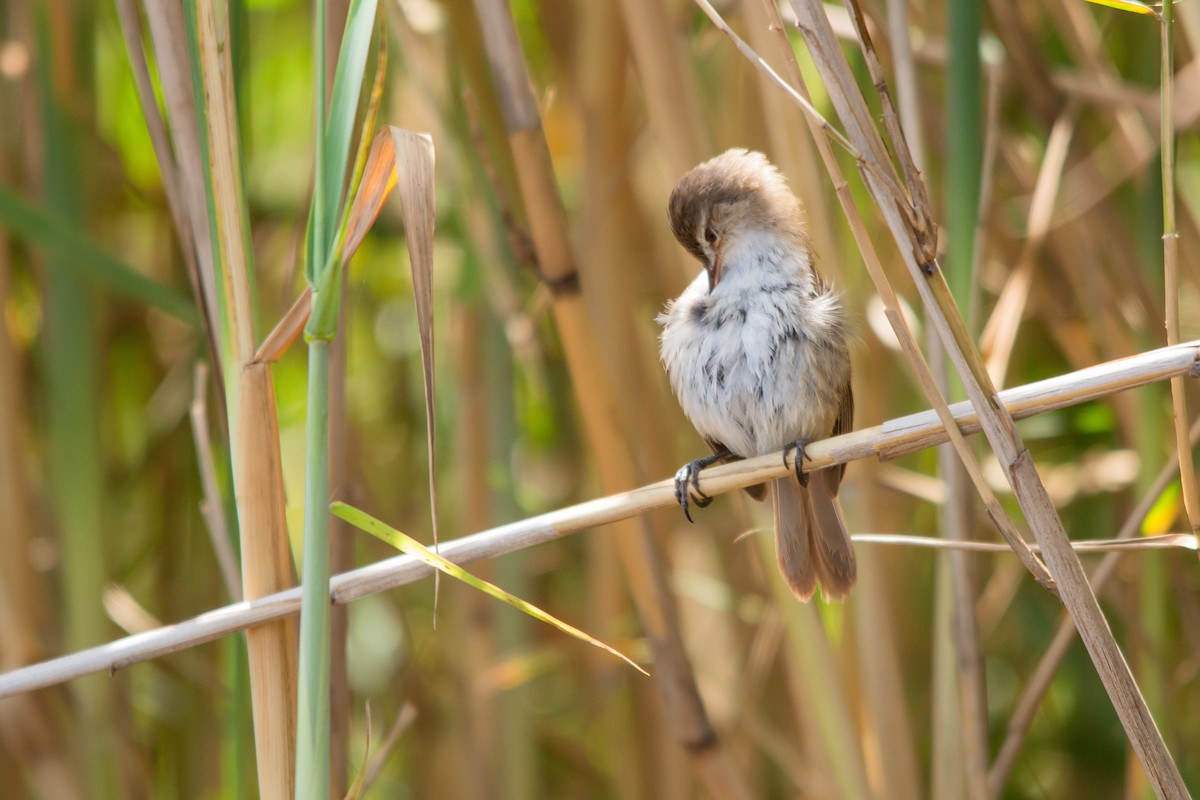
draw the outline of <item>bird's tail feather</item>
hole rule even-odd
[[[808,602],[819,584],[826,599],[841,600],[848,595],[856,580],[856,561],[851,542],[836,497],[836,477],[830,469],[813,473],[806,490],[792,477],[774,480],[772,494],[776,533],[776,553],[780,572],[798,599]]]
[[[796,479],[790,477],[774,481],[772,485],[772,503],[774,512],[776,553],[780,572],[798,599],[808,601],[816,589],[817,574],[811,544],[811,510],[808,505],[806,494],[801,492]]]
[[[813,517],[813,549],[817,575],[825,597],[832,600],[843,600],[850,592],[856,581],[856,560],[852,544],[836,495],[838,477],[834,469],[818,470],[811,475],[807,492]]]

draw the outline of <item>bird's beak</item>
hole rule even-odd
[[[722,252],[718,243],[712,263],[707,269],[709,280],[709,292],[711,293],[719,281],[721,276],[723,266],[722,261]]]

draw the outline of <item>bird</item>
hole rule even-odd
[[[702,508],[712,500],[699,489],[699,472],[715,463],[783,451],[784,464],[793,453],[795,474],[771,482],[777,563],[782,576],[798,600],[809,601],[819,586],[826,599],[844,600],[856,581],[856,558],[837,497],[845,464],[803,474],[804,447],[814,441],[852,430],[851,348],[854,337],[840,294],[817,272],[801,204],[778,169],[761,153],[735,147],[695,167],[682,176],[669,198],[668,216],[675,238],[704,267],[691,284],[660,313],[660,358],[683,412],[713,452],[682,466],[675,476],[676,498],[690,522],[689,500]],[[746,489],[756,500],[764,499],[768,487],[760,484]]]

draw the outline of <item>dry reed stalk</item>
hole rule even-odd
[[[860,549],[859,617],[859,649],[869,655],[858,660],[865,676],[861,684],[874,709],[882,782],[896,798],[927,797],[918,766],[918,748],[903,691],[900,665],[896,653],[897,623],[902,614],[888,598],[886,560],[870,548]],[[913,156],[913,163],[918,170],[924,171],[928,162],[919,88],[909,32],[909,5],[907,0],[890,0],[887,4],[887,38],[896,75],[896,98],[900,124]],[[954,458],[953,446],[939,445],[939,464]],[[936,729],[948,733],[958,728],[954,724]],[[879,495],[881,484],[876,480],[873,490]],[[789,67],[794,69],[795,59],[788,59]]]
[[[177,174],[180,197],[176,204],[181,206],[188,224],[187,228],[177,232],[182,246],[194,248],[205,318],[211,336],[215,338],[220,329],[217,312],[216,282],[206,196],[198,122],[189,69],[182,3],[164,3],[147,5],[147,21],[156,61],[175,157],[159,169]],[[223,375],[219,372],[213,375],[219,387],[223,385]],[[220,409],[223,421],[226,409]]]
[[[912,155],[913,163],[923,173],[927,166],[927,150],[921,111],[920,94],[916,76],[915,58],[909,30],[909,0],[897,0],[887,4],[887,26],[888,42],[892,50],[892,62],[895,75],[899,120]]]
[[[540,272],[553,293],[552,311],[563,345],[587,439],[595,456],[604,490],[616,491],[627,487],[636,467],[620,427],[597,341],[581,297],[565,211],[557,187],[548,147],[508,5],[494,0],[477,0],[476,7],[504,117]],[[692,758],[698,774],[718,797],[746,797],[744,785],[707,719],[690,664],[680,638],[674,605],[653,539],[645,525],[623,523],[617,541],[642,622],[650,640],[664,704],[676,738]]]
[[[1064,614],[1059,626],[1024,688],[1009,718],[1005,736],[992,763],[989,774],[989,785],[993,797],[999,797],[1006,779],[1014,764],[1040,704],[1077,634],[1077,629],[1070,615]],[[1178,472],[1178,457],[1172,456],[1151,483],[1143,498],[1128,516],[1115,538],[1119,541],[1133,541],[1143,521]],[[1101,592],[1114,572],[1117,564],[1126,551],[1116,549],[1108,554],[1092,571],[1089,579],[1096,592]],[[1200,438],[1200,421],[1196,421],[1188,434],[1189,447],[1193,447]]]
[[[621,17],[605,4],[585,4],[579,9],[577,58],[562,68],[567,72],[583,119],[583,197],[574,239],[582,294],[593,331],[603,332],[604,346],[599,352],[618,422],[626,441],[640,442],[631,452],[633,472],[626,479],[641,484],[671,470],[671,427],[664,412],[670,402],[655,371],[661,371],[644,327],[635,316],[643,309],[642,298],[653,293],[653,271],[646,269],[647,250],[655,235],[640,210],[633,181],[635,156],[642,127],[625,82],[611,79],[626,69],[630,51]],[[589,678],[598,689],[592,701],[615,746],[611,763],[631,765],[612,774],[618,796],[635,798],[652,785],[658,795],[666,791],[676,753],[665,759],[643,757],[635,740],[621,733],[622,728],[637,728],[641,741],[665,741],[673,748],[672,736],[650,701],[623,708],[614,698],[637,696],[640,680],[597,652],[588,662]],[[589,629],[606,642],[627,634],[631,599],[625,585],[621,548],[613,537],[598,537],[587,542]],[[644,520],[656,541],[667,542],[673,517],[662,511]]]
[[[298,613],[301,591],[299,587],[220,608],[186,621],[0,675],[0,699],[71,680],[94,672],[111,671]],[[551,541],[584,529],[612,523],[656,509],[671,507],[675,502],[673,478],[614,495],[600,498],[444,543],[439,553],[460,566]],[[999,398],[1012,418],[1021,419],[1180,375],[1200,376],[1200,341],[1163,349],[1001,392]],[[868,457],[884,458],[935,446],[948,440],[945,430],[936,412],[924,411],[809,445],[804,470],[809,471]],[[430,576],[433,569],[403,554],[331,578],[331,601],[339,605]],[[789,474],[778,453],[709,468],[700,479],[702,491],[711,495],[725,493]],[[953,404],[959,430],[975,434],[982,428],[968,402]]]
[[[466,698],[455,710],[464,719],[455,728],[456,746],[465,754],[460,769],[469,796],[485,796],[492,776],[498,775],[496,701],[492,685],[480,665],[495,664],[497,659],[492,616],[494,609],[492,598],[481,592],[470,592],[460,597],[451,610],[450,625],[460,639],[456,646],[465,655],[451,666]],[[495,322],[488,328],[479,301],[457,307],[455,320],[457,395],[463,401],[460,409],[462,461],[459,522],[472,529],[486,528],[493,518],[488,471],[492,462],[490,442],[496,441],[489,412],[493,404],[489,399],[511,391],[511,387],[493,385],[489,380],[486,343],[494,332]],[[480,577],[489,580],[491,571],[485,567],[474,572]],[[482,443],[488,443],[486,457],[479,453]]]
[[[1181,532],[1143,536],[1136,539],[1125,537],[1120,534],[1115,538],[1072,540],[1071,547],[1077,553],[1128,553],[1132,551],[1184,550],[1196,551],[1197,546],[1193,536]],[[855,543],[919,547],[923,549],[960,551],[971,553],[1012,553],[1005,544],[997,542],[967,541],[955,541],[923,536],[901,534],[863,533],[852,536]],[[1034,544],[1035,550],[1040,550],[1040,546]]]
[[[229,51],[217,38],[229,29],[227,17],[218,22],[218,11],[210,0],[199,0],[197,21],[200,64],[207,98],[204,122],[208,129],[209,159],[221,265],[221,275],[230,342],[224,350],[236,365],[232,400],[236,403],[232,431],[234,488],[240,524],[243,590],[247,599],[273,594],[293,584],[273,381],[268,363],[252,363],[255,353],[250,268],[244,243],[248,241],[240,185],[241,170]],[[260,795],[266,798],[287,798],[293,796],[296,724],[296,631],[292,619],[247,632]],[[195,232],[197,239],[207,232]]]
[[[205,308],[205,298],[191,229],[188,225],[185,203],[179,181],[178,167],[171,149],[171,143],[154,88],[143,48],[144,33],[136,0],[117,0],[116,7],[132,69],[139,103],[159,168],[162,185],[170,216],[176,230],[191,286],[199,304]],[[217,353],[215,342],[210,338],[213,359]],[[211,320],[207,310],[202,315],[204,319]]]
[[[1168,345],[1179,342],[1179,279],[1178,274],[1179,234],[1176,220],[1175,185],[1175,143],[1174,130],[1170,122],[1173,118],[1174,52],[1173,8],[1168,3],[1160,17],[1162,42],[1161,71],[1160,140],[1163,219],[1163,248],[1166,340]],[[1185,384],[1174,378],[1170,383],[1175,437],[1184,505],[1191,529],[1200,543],[1200,497],[1197,493],[1196,475],[1187,432],[1189,416]]]
[[[243,591],[247,599],[269,596],[293,584],[287,533],[282,469],[273,383],[269,364],[252,364],[244,368],[238,383],[236,438],[234,445],[234,480],[241,535]],[[293,620],[249,630],[247,635],[260,793],[265,797],[287,798],[293,795],[298,634]]]
[[[789,638],[779,657],[788,673],[788,692],[798,757],[811,764],[837,765],[836,769],[825,776],[807,769],[807,779],[797,787],[817,797],[856,796],[888,786],[901,797],[905,780],[888,769],[897,755],[903,760],[903,741],[897,741],[884,751],[861,752],[860,741],[873,739],[881,719],[898,716],[901,695],[889,696],[884,692],[871,692],[863,708],[845,698],[855,696],[846,677],[846,660],[855,656],[845,638],[836,646],[825,626],[799,623],[793,619],[794,599],[784,593],[771,596],[788,621]],[[811,139],[794,135],[803,114],[787,104],[769,102],[775,91],[772,78],[763,72],[747,68],[736,53],[713,53],[711,69],[725,79],[715,91],[724,114],[716,120],[723,139],[746,147],[766,146],[774,163],[791,178],[789,185],[805,205],[806,226],[826,275],[850,294],[857,288],[842,268],[844,244],[831,224],[827,191],[819,179],[820,169]],[[859,601],[830,611],[835,631],[848,624],[859,634],[859,623],[867,627],[886,624],[887,614],[877,617],[865,610],[861,597]],[[859,641],[869,641],[870,652],[856,655],[858,664],[869,662],[875,672],[886,672],[895,665],[895,653],[887,649],[887,638],[859,636]],[[756,3],[739,7],[752,41],[766,43],[772,36],[764,10]],[[855,505],[872,482],[859,470],[855,484]],[[773,572],[773,555],[758,547],[759,562]],[[778,54],[769,65],[779,73],[785,68]],[[748,589],[757,594],[761,579]]]
[[[944,678],[951,686],[957,684],[957,696],[952,699],[946,712],[957,711],[956,725],[941,733],[944,745],[951,735],[959,740],[950,746],[955,750],[961,749],[960,763],[953,768],[962,770],[962,784],[954,783],[955,791],[975,800],[986,800],[988,755],[988,702],[983,650],[976,611],[979,592],[974,564],[962,547],[970,543],[970,535],[973,528],[973,507],[965,466],[943,445],[938,452],[939,469],[946,482],[948,500],[941,510],[941,518],[949,539],[947,543],[955,545],[947,560],[950,572],[949,591],[940,592],[936,602],[950,605],[950,609],[940,610],[950,618],[952,661],[947,653],[939,666],[952,668],[945,673],[933,675],[935,683]],[[944,391],[948,391],[948,370],[944,362],[937,367]],[[942,691],[941,687],[935,685],[934,693]]]
[[[206,402],[208,370],[204,362],[198,362],[194,371],[194,392],[189,414],[197,457],[197,464],[202,490],[201,510],[226,590],[232,600],[236,602],[243,599],[241,577],[230,542],[230,534],[219,489],[212,446],[212,436],[209,428]]]
[[[967,660],[971,670],[960,677],[958,662],[960,652],[968,649],[959,620],[956,572],[962,566],[957,560],[940,558],[935,568],[933,590],[935,596],[931,632],[933,648],[931,656],[930,692],[931,696],[930,723],[932,728],[930,762],[930,788],[932,800],[950,800],[964,796],[968,791],[968,765],[974,762],[968,752],[976,748],[977,726],[972,726],[970,714],[976,704],[968,701],[970,689],[976,685],[978,677],[974,660]],[[939,519],[945,523],[958,520],[948,508]],[[961,501],[960,495],[952,500]]]
[[[663,0],[619,0],[633,62],[645,94],[643,103],[659,142],[658,152],[663,155],[667,174],[671,178],[682,174],[705,158],[712,148],[708,129],[700,109],[699,94],[695,75],[682,67],[690,62],[681,56],[681,43],[676,31],[681,27],[672,20],[676,12]]]
[[[986,436],[1006,470],[1017,499],[1040,545],[1065,605],[1079,625],[1085,643],[1128,736],[1156,791],[1163,797],[1187,797],[1184,783],[1125,661],[1066,536],[1062,523],[1010,418],[999,404],[982,360],[969,337],[935,259],[928,208],[912,205],[913,198],[878,179],[875,171],[863,167],[862,176],[880,208],[921,295],[931,319],[983,423]],[[870,157],[876,171],[891,170],[868,109],[830,27],[821,3],[816,0],[791,0],[800,28],[852,142]],[[902,142],[892,142],[903,161],[904,149]]]

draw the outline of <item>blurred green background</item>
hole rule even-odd
[[[7,0],[0,8],[0,666],[5,671],[229,603],[206,527],[189,409],[207,350],[115,5],[74,0]],[[868,0],[863,6],[942,222],[943,266],[1000,385],[1012,387],[1163,345],[1162,186],[1158,156],[1159,25],[1152,19],[1071,0],[1008,3],[948,4]],[[860,546],[860,587],[845,605],[799,608],[780,588],[763,534],[770,515],[738,494],[722,497],[691,526],[674,510],[647,516],[678,610],[678,628],[721,749],[753,797],[846,797],[857,784],[876,797],[971,797],[964,743],[981,731],[992,759],[1002,749],[1014,709],[1063,614],[1009,554],[965,558],[972,608],[955,607],[946,555],[912,547]],[[705,450],[673,401],[657,363],[655,314],[699,269],[669,235],[665,198],[689,166],[734,145],[765,150],[806,203],[821,270],[845,292],[861,341],[854,366],[860,428],[927,407],[889,333],[799,111],[761,77],[695,7],[680,0],[515,0],[511,5],[565,206],[586,315],[633,467],[625,488],[661,479]],[[446,579],[435,629],[429,580],[350,605],[343,677],[335,673],[335,797],[370,763],[368,798],[671,798],[712,796],[703,754],[686,754],[654,680]],[[431,133],[438,158],[434,286],[440,521],[442,541],[603,494],[547,289],[539,278],[497,104],[474,5],[463,0],[392,0],[379,6],[388,55],[379,122]],[[240,636],[0,703],[0,783],[9,797],[245,797],[257,794],[245,646]],[[351,264],[339,340],[345,348],[345,465],[330,476],[334,494],[430,542],[422,378],[408,258],[397,200],[391,200]],[[231,2],[229,47],[257,281],[257,335],[261,340],[303,289],[302,248],[313,173],[313,7],[289,0]],[[1073,538],[1113,538],[1174,451],[1166,383],[1023,421],[1020,427]],[[1125,556],[1101,602],[1187,782],[1200,786],[1200,615],[1194,554],[1176,550]],[[989,792],[1004,798],[1141,798],[1149,792],[1088,656],[1076,641],[1057,671],[1011,766]],[[474,571],[646,662],[651,660],[613,531],[605,527],[473,567]],[[947,536],[947,505],[966,503],[965,538],[996,538],[979,505],[941,480],[934,451],[849,467],[843,500],[851,530]],[[1176,109],[1182,339],[1196,338],[1200,7],[1176,6]],[[290,534],[298,558],[303,514],[306,360],[301,340],[273,367]],[[1030,203],[1057,124],[1068,137],[1045,237],[1030,238]],[[918,297],[844,153],[843,167],[893,283],[921,321]],[[772,64],[778,56],[759,0],[720,3],[721,13]],[[960,682],[952,618],[971,616],[983,683]],[[338,528],[341,570],[391,556],[386,544]],[[1156,501],[1143,533],[1188,530],[1175,481]],[[987,475],[1019,521],[996,460],[977,442]],[[802,45],[793,38],[818,109],[833,119]],[[986,694],[986,718],[973,720],[959,708],[969,691]],[[217,410],[208,409],[219,462],[229,458]],[[863,58],[848,45],[852,64],[869,86]]]

